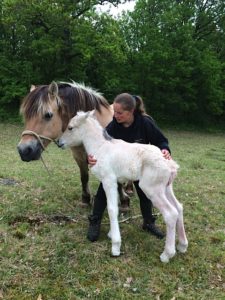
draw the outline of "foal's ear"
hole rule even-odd
[[[58,96],[58,86],[56,82],[55,81],[51,81],[53,82],[49,85],[48,89],[48,93],[53,96]]]

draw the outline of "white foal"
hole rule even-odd
[[[121,140],[111,138],[94,117],[92,112],[80,112],[70,121],[67,129],[59,140],[59,145],[63,148],[75,146],[83,144],[87,153],[95,156],[97,163],[90,169],[102,183],[107,197],[107,206],[110,222],[110,230],[108,234],[112,241],[112,256],[120,256],[121,238],[118,220],[118,201],[117,182],[122,183],[129,181],[139,181],[139,186],[151,201],[156,208],[161,212],[166,224],[166,239],[164,251],[160,256],[161,262],[167,262],[176,254],[175,245],[176,227],[178,235],[178,244],[177,249],[182,253],[186,252],[188,245],[183,222],[183,208],[176,198],[173,192],[172,183],[177,173],[178,166],[174,160],[166,160],[163,156],[159,148],[152,145],[147,145],[135,143],[127,143]]]

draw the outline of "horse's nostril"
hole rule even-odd
[[[29,147],[25,147],[23,148],[18,146],[18,151],[21,156],[26,156],[31,154],[32,152],[32,147],[28,146]]]
[[[40,158],[41,152],[41,148],[38,143],[37,145],[36,143],[35,147],[31,145],[19,145],[17,148],[21,158],[24,161],[38,160]]]
[[[23,152],[24,155],[28,155],[32,154],[33,150],[32,147],[26,147]]]

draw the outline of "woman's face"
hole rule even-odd
[[[121,104],[117,103],[113,103],[114,112],[114,116],[117,122],[120,123],[129,124],[133,122],[134,117],[133,112],[134,114],[134,110],[128,111],[129,110],[124,110]]]

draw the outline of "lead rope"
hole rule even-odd
[[[46,164],[45,163],[43,158],[41,154],[41,157],[40,157],[43,164],[49,176],[50,176],[50,172]]]

